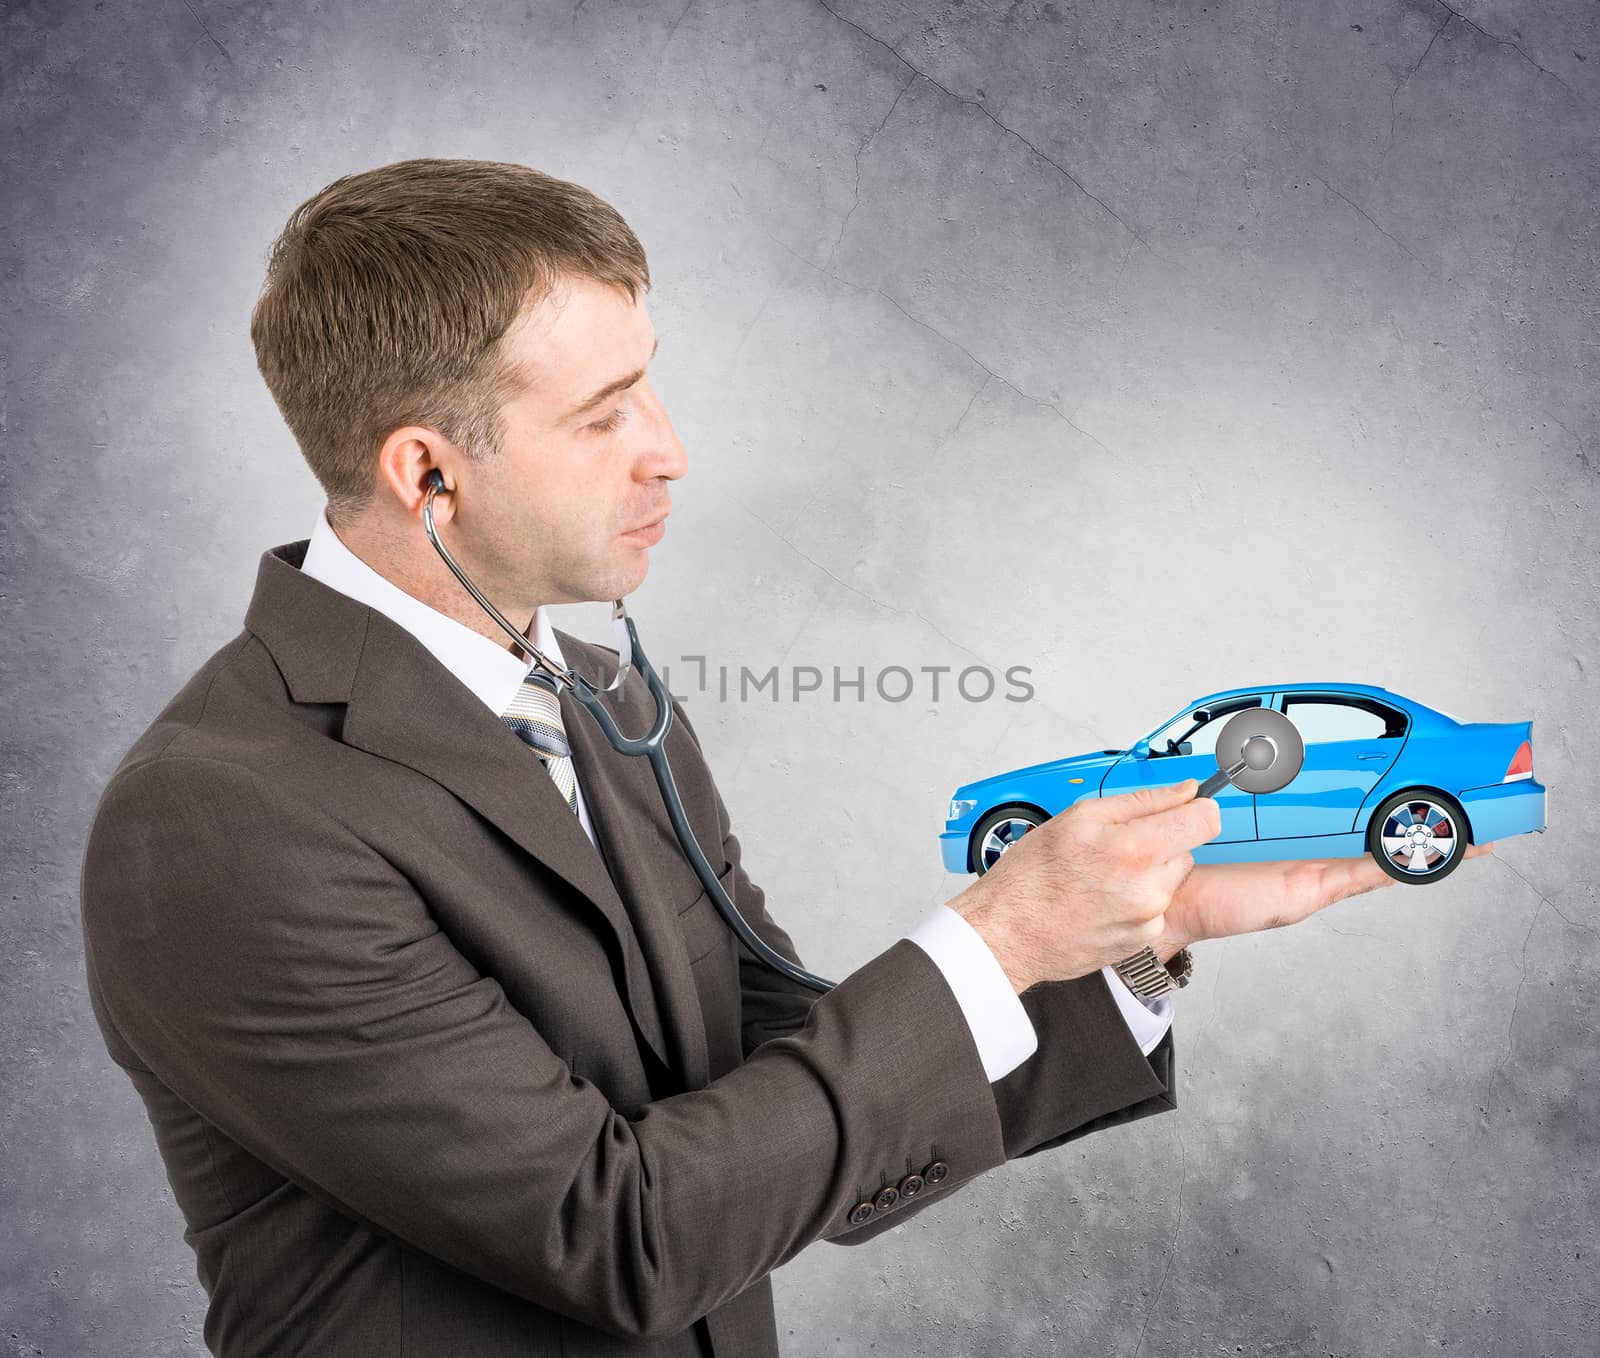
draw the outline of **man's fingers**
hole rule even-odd
[[[1192,850],[1215,839],[1221,830],[1221,812],[1214,798],[1190,798],[1165,809],[1151,812],[1128,822],[1121,827],[1120,833],[1133,840],[1139,851],[1156,860],[1164,860]]]
[[[1337,900],[1398,884],[1369,854],[1356,858],[1329,860],[1331,877],[1336,877],[1338,885],[1333,900]]]
[[[1178,783],[1144,788],[1094,799],[1088,798],[1074,804],[1105,823],[1123,823],[1191,801],[1199,780],[1188,778]]]

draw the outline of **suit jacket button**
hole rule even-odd
[[[849,1216],[849,1221],[853,1224],[858,1225],[867,1221],[874,1213],[873,1203],[866,1201],[861,1201],[853,1208]]]
[[[892,1186],[887,1186],[879,1191],[874,1200],[874,1205],[877,1210],[884,1211],[892,1207],[900,1197],[898,1190]]]
[[[937,1185],[947,1177],[949,1171],[946,1163],[942,1161],[933,1161],[922,1172],[922,1177],[928,1185]]]
[[[919,1193],[924,1188],[924,1180],[922,1175],[915,1173],[911,1173],[901,1180],[898,1186],[899,1195],[903,1199],[909,1199]]]

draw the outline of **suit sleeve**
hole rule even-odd
[[[901,939],[810,1002],[796,1027],[774,999],[756,1015],[787,1027],[706,1088],[662,1098],[629,1117],[581,1079],[442,931],[410,879],[309,791],[225,761],[167,755],[120,770],[102,795],[85,850],[81,881],[85,955],[107,1035],[230,1139],[339,1213],[511,1293],[625,1338],[674,1335],[819,1239],[849,1236],[852,1208],[882,1187],[937,1159],[949,1174],[916,1201],[936,1201],[1006,1159],[1005,1134],[984,1069],[951,990],[925,952]]]
[[[1174,1014],[1173,998],[1170,992],[1149,1000],[1136,996],[1112,966],[1104,966],[1100,970],[1128,1026],[1145,1053],[1151,1052],[1171,1026]]]
[[[1000,1118],[1007,1160],[1030,1156],[1094,1133],[1176,1108],[1176,1069],[1171,1026],[1148,1056],[1141,1052],[1102,975],[1097,972],[1070,980],[1035,984],[1021,995],[1039,1037],[1040,1051],[991,1086]],[[837,1244],[861,1245],[905,1220],[912,1212],[899,1209],[839,1237]],[[919,1198],[911,1211],[929,1204]]]
[[[1020,995],[1021,1004],[1038,1042],[1033,1053],[990,1085],[1008,1159],[1034,1154],[1088,1134],[1176,1108],[1171,1025],[1151,1052],[1144,1053],[1109,982],[1100,971],[1070,980],[1036,984]],[[778,1026],[804,1022],[802,1014],[817,998],[817,993],[778,975],[741,950],[741,984],[745,998],[745,1040],[747,1057],[754,1042],[766,1040],[762,1023]],[[761,894],[744,872],[727,810],[708,770],[706,781],[712,788],[727,862],[735,867],[741,912],[774,949],[803,967],[788,935],[766,915]],[[824,1233],[830,1244],[860,1245],[947,1196],[941,1192],[907,1199],[845,1231]],[[955,1004],[964,1041],[983,1062],[966,1015],[946,978],[943,989]],[[703,760],[698,739],[681,707],[674,706]],[[908,945],[929,956],[915,941],[903,937],[895,946]],[[886,1172],[881,1184],[894,1183],[900,1175]]]

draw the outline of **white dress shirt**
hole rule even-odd
[[[499,717],[509,708],[533,662],[435,609],[396,586],[350,550],[330,527],[324,507],[318,514],[301,569],[303,573],[375,609],[415,636],[437,659]],[[946,978],[970,1029],[990,1082],[1010,1073],[1038,1049],[1037,1035],[1025,1009],[1000,964],[979,933],[955,910],[941,904],[905,935],[925,950]],[[1158,1045],[1172,1020],[1171,996],[1144,1002],[1132,993],[1112,967],[1101,969],[1135,1040],[1146,1055]],[[535,609],[532,643],[558,664],[566,664],[544,606]],[[592,842],[597,842],[579,780],[577,794],[579,822]]]

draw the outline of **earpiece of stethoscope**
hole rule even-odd
[[[423,514],[425,530],[436,551],[461,584],[522,651],[561,686],[573,692],[580,681],[571,668],[557,665],[531,644],[527,636],[512,625],[468,577],[440,540],[433,517],[433,502],[435,494],[446,489],[441,471],[431,468],[427,478],[428,489]],[[602,692],[612,692],[620,689],[632,665],[634,651],[631,642],[631,626],[622,599],[613,600],[612,615],[616,633],[619,662],[618,672]]]
[[[1303,765],[1304,745],[1298,730],[1284,714],[1267,708],[1250,708],[1237,713],[1222,728],[1216,744],[1218,771],[1200,783],[1195,795],[1211,797],[1230,784],[1245,792],[1268,793],[1280,790],[1295,778]]]

